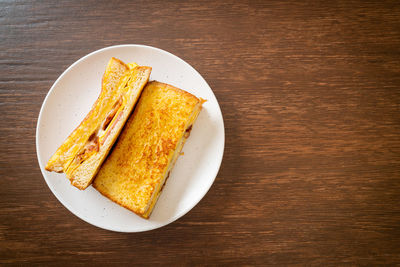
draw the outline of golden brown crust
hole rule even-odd
[[[128,121],[112,152],[104,163],[94,181],[93,186],[101,193],[122,206],[145,218],[150,214],[164,182],[166,174],[171,168],[176,159],[173,155],[181,149],[180,140],[184,138],[184,134],[187,127],[192,124],[200,109],[200,100],[192,94],[167,84],[156,82],[150,82],[145,88],[133,114]]]
[[[112,195],[107,192],[102,190],[97,187],[96,183],[93,182],[92,185],[96,190],[104,196],[108,198],[114,202],[115,202],[121,206],[135,213],[139,216],[145,219],[148,219],[148,217],[144,217],[143,214],[139,213],[138,213],[133,209],[129,206],[124,204],[125,203],[120,203],[114,200],[113,199]]]
[[[125,123],[133,109],[141,93],[149,78],[151,71],[150,67],[139,66],[130,71],[130,74],[122,79],[127,79],[126,85],[122,84],[118,90],[116,98],[117,103],[112,106],[119,107],[116,113],[111,109],[108,114],[114,114],[113,118],[104,130],[104,122],[105,124],[108,116],[104,116],[103,121],[97,128],[101,132],[97,132],[99,136],[101,145],[100,150],[95,153],[90,154],[90,151],[85,161],[76,163],[74,161],[66,171],[67,176],[71,181],[72,185],[82,190],[86,188],[90,185],[101,165],[121,131]],[[120,99],[122,103],[119,106]],[[103,103],[104,106],[109,103]],[[89,143],[89,149],[91,146]]]
[[[128,66],[118,59],[112,58],[109,63],[103,76],[101,93],[88,114],[80,124],[64,142],[48,162],[46,169],[52,171],[65,172],[73,185],[82,190],[86,188],[91,183],[101,164],[111,148],[138,99],[141,92],[148,81],[151,71],[151,67],[144,67],[138,66],[128,70]]]
[[[128,69],[128,66],[121,61],[115,58],[111,58],[108,64],[102,79],[102,87],[99,95],[89,112],[81,122],[65,140],[63,143],[52,156],[49,160],[45,168],[46,170],[51,171],[61,172],[65,171],[73,157],[78,153],[79,148],[74,144],[78,143],[82,143],[87,140],[91,133],[90,133],[85,129],[96,120],[95,114],[100,110],[100,103],[104,98],[115,90],[118,84],[120,79]]]

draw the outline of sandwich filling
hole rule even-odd
[[[80,124],[70,135],[51,157],[45,168],[49,171],[64,172],[73,185],[80,189],[84,189],[91,184],[94,177],[117,138],[134,107],[144,87],[147,83],[151,72],[151,67],[139,66],[135,63],[131,63],[127,65],[118,59],[112,58],[109,62],[103,76],[101,93],[88,114]]]
[[[94,136],[92,136],[93,132],[97,126],[97,122],[99,121],[106,111],[104,109],[104,102],[110,99],[112,101],[121,79],[126,74],[129,69],[129,67],[118,59],[112,58],[108,64],[102,80],[102,88],[99,97],[93,105],[90,111],[80,124],[68,137],[52,156],[45,167],[47,171],[65,172],[73,159],[80,153],[82,148],[88,140],[94,141]]]
[[[98,153],[101,147],[105,142],[111,131],[115,126],[120,117],[121,114],[128,101],[128,98],[131,93],[132,87],[137,75],[135,68],[138,66],[130,65],[134,68],[128,71],[121,80],[116,93],[109,97],[114,101],[106,101],[102,106],[100,113],[106,114],[105,118],[97,124],[95,129],[67,167],[66,172],[67,174],[71,173],[80,165],[89,158],[95,154]]]

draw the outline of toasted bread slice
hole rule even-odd
[[[58,149],[48,162],[46,170],[51,171],[64,172],[74,186],[82,190],[89,186],[98,170],[118,136],[135,105],[144,87],[148,81],[151,71],[151,67],[142,67],[135,64],[126,65],[118,59],[112,58],[109,62],[103,77],[101,93],[88,114],[81,123],[71,134]]]
[[[94,187],[101,193],[113,201],[145,218],[149,217],[158,198],[161,190],[178,156],[201,109],[203,101],[189,93],[169,85],[157,82],[149,82],[143,91],[142,95],[134,111],[123,130],[114,148],[100,169],[93,183]]]
[[[80,144],[88,140],[92,133],[91,128],[97,127],[98,115],[102,106],[102,101],[108,96],[113,95],[117,88],[121,78],[129,68],[128,66],[118,59],[112,58],[108,64],[102,80],[102,88],[99,96],[89,112],[82,122],[80,124],[69,136],[51,157],[46,166],[45,169],[49,171],[64,172],[80,148]],[[85,129],[90,129],[89,132]]]

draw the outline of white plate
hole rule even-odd
[[[70,66],[55,82],[48,93],[41,108],[37,124],[36,139],[37,154],[40,168],[47,184],[53,193],[62,204],[74,214],[85,221],[96,226],[110,230],[124,232],[137,232],[149,230],[164,226],[178,219],[194,207],[205,195],[214,181],[219,169],[223,157],[225,135],[222,114],[217,101],[210,87],[198,72],[186,62],[171,53],[152,47],[140,45],[120,45],[100,49],[80,59]],[[64,174],[51,173],[44,170],[47,161],[65,139],[81,121],[90,109],[100,92],[102,76],[110,57],[116,57],[127,63],[136,62],[140,65],[144,65],[153,67],[150,79],[168,83],[207,100],[194,126],[190,136],[183,149],[184,155],[179,158],[166,184],[149,220],[143,219],[126,209],[121,207],[100,194],[91,186],[82,191],[72,186]]]

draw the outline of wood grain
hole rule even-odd
[[[0,1],[0,109],[3,119],[0,130],[0,263],[49,265],[125,264],[202,265],[400,265],[400,4],[396,1],[175,1]],[[210,84],[220,103],[226,127],[226,145],[224,159],[215,183],[204,199],[187,215],[166,227],[148,232],[132,234],[115,233],[96,228],[75,217],[58,202],[46,185],[38,167],[35,148],[35,130],[37,118],[44,97],[55,80],[73,62],[90,52],[106,46],[127,43],[146,44],[164,49],[181,57],[197,69]]]

